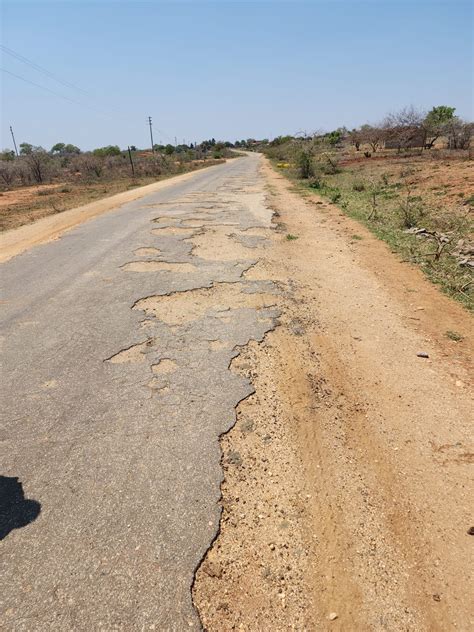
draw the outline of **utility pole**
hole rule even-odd
[[[148,120],[150,130],[150,134],[152,151],[153,153],[155,152],[154,147],[153,135],[152,128],[152,117],[150,116],[149,115]]]
[[[12,126],[10,126],[10,130],[13,141],[14,146],[17,158],[19,156],[17,147]]]
[[[174,139],[175,141],[175,147],[177,147],[177,139],[176,135]]]
[[[128,153],[131,166],[132,173],[132,177],[135,178],[135,174],[134,165],[131,152],[130,146],[128,146]]]

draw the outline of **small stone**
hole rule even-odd
[[[230,450],[227,457],[227,463],[234,465],[238,467],[242,465],[242,460],[241,456],[239,452],[234,450]]]
[[[337,613],[333,612],[332,612],[328,614],[328,619],[332,621],[337,619],[338,617]]]
[[[474,535],[474,526],[473,526],[469,528],[467,532],[470,535]]]
[[[429,358],[429,355],[425,352],[418,352],[417,355],[417,357],[424,358]]]
[[[441,601],[441,597],[440,595],[436,593],[437,594],[433,594],[433,600],[437,602],[440,602]]]

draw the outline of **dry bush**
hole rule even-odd
[[[18,178],[19,174],[17,166],[14,162],[8,161],[0,161],[0,183],[6,187],[10,187]]]

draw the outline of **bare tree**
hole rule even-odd
[[[359,133],[362,142],[368,144],[371,148],[374,154],[383,145],[384,139],[384,130],[381,125],[370,125],[366,124],[361,127]]]
[[[89,177],[94,177],[98,179],[102,176],[104,168],[104,159],[100,157],[89,154],[83,154],[74,159],[72,164],[75,169]]]
[[[447,136],[448,146],[449,149],[469,149],[471,144],[471,140],[474,133],[474,124],[465,122],[455,116],[449,123],[444,126],[443,133]]]
[[[356,151],[359,151],[363,140],[361,131],[357,129],[353,129],[348,133],[349,139],[352,145],[355,147]]]
[[[34,181],[40,184],[44,182],[47,175],[51,159],[46,150],[41,147],[32,147],[30,151],[26,154],[24,159],[28,167]]]
[[[390,147],[397,148],[399,152],[402,148],[415,147],[419,147],[423,148],[426,143],[426,131],[423,125],[425,118],[425,114],[412,106],[408,106],[396,112],[393,112],[387,115],[383,122],[383,126],[385,134],[386,147]]]
[[[18,174],[18,171],[15,163],[10,161],[0,161],[0,178],[4,185],[8,187],[15,181]]]

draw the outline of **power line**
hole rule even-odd
[[[9,48],[1,44],[0,45],[0,49],[15,58],[30,66],[34,69],[40,72],[64,86],[78,91],[89,98],[95,99],[95,95],[75,85],[56,76],[56,75]],[[39,84],[33,82],[8,71],[5,71],[19,78],[51,92],[62,98],[67,99],[106,115],[112,115],[112,113],[124,115],[124,112],[114,108],[107,108],[112,111],[100,111],[93,107],[81,102],[77,102],[53,91]]]
[[[0,67],[1,71],[14,77],[24,82],[46,91],[55,96],[62,99],[70,102],[76,105],[85,107],[102,115],[107,115],[107,112],[102,112],[84,103],[77,101],[48,88],[42,85],[25,78],[4,68]],[[148,123],[150,126],[151,139],[152,138],[151,117],[149,117]],[[169,138],[172,138],[167,133],[162,130],[157,130],[159,131]],[[153,141],[152,146],[153,148]]]
[[[58,77],[45,68],[39,65],[8,47],[0,44],[0,50],[34,69],[64,86],[76,90],[89,97],[95,98],[92,94],[70,82],[64,80]],[[4,72],[14,77],[50,93],[60,98],[68,101],[77,105],[83,106],[104,115],[111,114],[96,109],[93,107],[56,92],[47,87],[25,78],[1,67],[0,69]],[[157,130],[169,139],[173,140],[171,135],[162,130]],[[113,109],[117,114],[124,114],[123,112]]]
[[[10,71],[4,68],[0,68],[1,71],[32,85],[48,92],[60,98],[68,101],[77,105],[85,107],[94,111],[101,114],[106,114],[84,103],[77,101],[66,96],[56,92],[42,85],[25,78]]]
[[[88,92],[77,86],[58,77],[46,69],[11,49],[5,46],[0,44],[0,49],[4,52],[15,58],[23,63],[28,65],[64,86],[72,89],[77,90],[87,96],[92,96]]]
[[[0,45],[0,50],[15,58],[23,63],[28,65],[39,72],[61,84],[66,87],[76,90],[89,97],[96,98],[92,94],[70,82],[64,80],[58,77],[53,73],[24,56],[10,48],[1,44]],[[111,113],[105,112],[101,112],[92,107],[60,94],[46,87],[24,78],[5,69],[1,69],[5,72],[19,79],[49,92],[54,95],[78,105],[81,105],[102,114],[106,114],[111,115]],[[172,141],[172,136],[162,130],[156,130],[159,132]],[[125,113],[115,108],[111,108],[114,113],[124,115]]]

